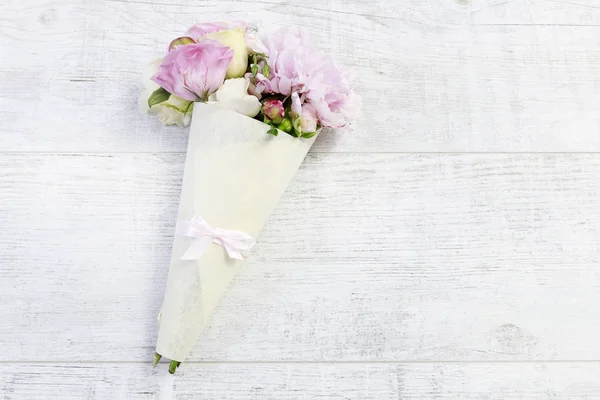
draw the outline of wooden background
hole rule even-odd
[[[0,0],[0,394],[3,400],[42,399],[284,399],[600,399],[600,3],[595,0],[243,0]],[[306,25],[319,45],[356,71],[365,111],[355,130],[321,136],[267,226],[252,259],[235,279],[190,358],[174,378],[150,365],[156,337],[156,318],[163,294],[185,156],[187,130],[165,127],[137,110],[141,66],[162,54],[166,45],[195,21],[243,19],[261,26]]]

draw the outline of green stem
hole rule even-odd
[[[154,356],[154,360],[153,367],[155,368],[159,362],[162,357],[163,356],[155,352]]]
[[[179,366],[180,366],[181,362],[175,361],[174,360],[170,362],[169,367],[169,372],[170,374],[174,374]]]

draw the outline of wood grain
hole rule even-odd
[[[219,400],[261,400],[265,399],[294,400],[337,399],[371,400],[462,399],[466,400],[537,399],[599,399],[600,385],[596,377],[600,374],[600,363],[571,363],[441,364],[319,364],[188,364],[183,365],[175,376],[167,375],[165,365],[153,370],[148,364],[81,364],[67,365],[29,364],[14,366],[0,365],[0,389],[5,400],[39,400],[51,398],[69,399],[188,400],[194,399]]]
[[[599,192],[600,161],[593,155],[472,155],[310,154],[270,221],[256,249],[224,298],[190,360],[397,361],[418,360],[599,360],[600,352],[592,344],[600,334],[598,247],[596,238],[600,231]],[[144,361],[152,355],[155,338],[157,313],[162,298],[175,221],[184,154],[60,155],[2,155],[1,159],[0,202],[1,249],[0,296],[2,360],[29,361]]]
[[[0,349],[0,394],[3,399],[374,399],[600,399],[599,301],[600,161],[595,153],[600,152],[600,8],[595,0],[372,0],[193,0],[0,0]],[[364,110],[354,130],[321,136],[266,228],[251,258],[230,288],[190,358],[174,378],[147,365],[154,348],[157,312],[162,301],[187,141],[187,130],[165,127],[137,110],[142,65],[161,55],[166,44],[196,21],[243,19],[257,26],[303,25],[317,44],[354,70]]]
[[[353,132],[322,135],[313,150],[317,152],[507,152],[600,151],[600,113],[596,112],[600,99],[600,56],[597,51],[600,29],[594,8],[560,2],[544,3],[475,1],[466,5],[453,1],[380,1],[363,3],[355,0],[301,3],[278,0],[257,2],[80,0],[70,1],[30,0],[24,13],[20,2],[9,2],[0,21],[0,56],[5,61],[0,68],[0,108],[5,134],[0,135],[0,151],[131,152],[185,152],[187,133],[184,129],[166,128],[137,110],[137,98],[141,88],[138,78],[144,64],[162,55],[165,45],[195,21],[241,18],[261,26],[301,25],[308,28],[318,45],[355,70],[358,90],[363,98],[363,112]],[[554,18],[560,25],[547,25]]]

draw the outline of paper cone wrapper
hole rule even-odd
[[[177,221],[189,221],[195,216],[201,217],[214,227],[245,232],[256,239],[286,188],[300,166],[315,138],[307,139],[296,138],[280,131],[277,137],[266,133],[269,127],[258,121],[232,111],[196,102],[194,108]],[[243,261],[230,259],[224,248],[212,242],[199,259],[194,261],[181,261],[182,257],[194,239],[175,235],[165,295],[159,318],[159,328],[156,352],[172,360],[184,361],[197,341],[205,324]]]

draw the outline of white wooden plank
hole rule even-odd
[[[503,4],[482,0],[467,4],[450,1],[425,2],[381,0],[367,3],[355,0],[321,2],[310,0],[318,9],[279,0],[259,2],[170,1],[61,1],[31,0],[24,11],[20,1],[4,5],[0,23],[0,58],[0,111],[4,134],[0,136],[0,151],[139,152],[185,151],[187,130],[165,127],[137,110],[138,77],[143,64],[163,54],[164,45],[198,19],[207,20],[241,18],[261,26],[302,25],[309,29],[317,43],[355,71],[365,107],[354,132],[321,136],[313,151],[319,152],[458,151],[600,151],[600,116],[596,105],[600,103],[600,58],[598,51],[600,26],[527,25],[539,20],[545,23],[555,17],[561,24],[569,14],[589,13],[586,8],[566,3],[514,2]],[[530,15],[526,25],[512,24],[516,15]],[[574,23],[585,17],[597,22],[597,16],[573,17]],[[515,10],[503,16],[506,9]]]
[[[280,400],[349,399],[356,400],[467,399],[488,399],[492,400],[511,399],[599,399],[600,386],[597,378],[600,373],[600,363],[456,364],[386,364],[184,364],[173,377],[167,374],[165,364],[154,370],[147,364],[90,364],[56,365],[50,364],[0,365],[0,389],[5,400],[70,399],[84,400],[99,399],[156,399],[181,400],[185,399],[246,400],[276,399]]]
[[[467,1],[457,0],[462,6],[470,23],[475,24],[510,25],[545,25],[596,26],[600,25],[600,9],[596,0],[536,0],[518,1],[496,0],[479,0]],[[454,2],[443,2],[449,4]]]
[[[600,160],[592,155],[472,155],[314,154],[309,156],[271,219],[251,259],[233,283],[192,355],[191,360],[395,361],[418,360],[599,360],[600,350],[594,344],[600,333],[598,248],[600,175]],[[162,299],[175,218],[184,154],[55,155],[7,154],[0,157],[0,288],[0,344],[3,360],[28,361],[121,360],[140,361],[150,359],[155,339],[157,313]]]

